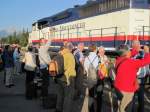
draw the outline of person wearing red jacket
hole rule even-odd
[[[114,84],[115,88],[121,93],[123,97],[122,97],[118,110],[118,112],[125,112],[125,109],[130,102],[131,102],[134,95],[134,92],[138,90],[138,83],[136,79],[137,75],[137,72],[139,68],[144,66],[148,64],[150,64],[150,58],[149,49],[150,48],[146,47],[145,52],[145,57],[142,59],[132,59],[131,56],[131,52],[127,45],[121,45],[120,47],[119,45],[118,51],[120,56],[117,58],[116,63],[116,78]]]

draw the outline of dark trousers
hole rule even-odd
[[[91,104],[89,106],[89,112],[95,112],[96,110],[96,105],[97,101],[95,96],[96,94],[96,85],[94,86],[93,87],[89,89],[89,96],[91,100],[93,100]]]
[[[26,71],[26,76],[25,89],[25,94],[27,99],[32,99],[33,98],[35,94],[33,86],[34,82],[33,83],[34,75],[34,71]]]
[[[72,77],[70,79],[70,85],[65,85],[64,90],[64,99],[63,108],[63,112],[71,112],[73,106],[72,103],[73,105],[73,100],[75,91],[74,86],[75,88],[75,79],[76,78]]]
[[[102,97],[103,93],[104,85],[104,80],[100,80],[99,78],[97,86],[97,93],[96,91],[97,97],[96,101],[97,105],[97,112],[101,112],[102,110],[102,105],[103,101],[102,103],[103,99]]]
[[[40,70],[42,74],[42,97],[47,97],[48,96],[48,92],[49,80],[49,74],[47,69],[45,67],[44,69],[40,69]]]
[[[139,89],[135,94],[133,99],[132,112],[136,112],[135,107],[135,101],[136,103],[135,99],[135,95],[137,94],[138,98],[138,108],[137,112],[144,112],[144,86],[145,78],[142,78],[140,79],[141,81]]]
[[[76,70],[77,74],[75,80],[75,86],[76,92],[77,94],[75,95],[79,96],[82,95],[80,96],[85,96],[85,92],[86,86],[85,85],[86,81],[85,83],[86,77],[86,75],[84,73],[84,68],[80,65],[78,68],[77,72]]]
[[[66,84],[66,82],[61,80],[61,78],[57,78],[56,81],[57,85],[58,83],[58,88],[59,92],[57,94],[57,102],[56,109],[60,111],[63,110],[64,96],[64,91]]]

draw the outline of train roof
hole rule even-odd
[[[46,26],[52,26],[65,23],[76,20],[89,17],[98,15],[99,14],[108,13],[114,11],[118,11],[128,8],[132,7],[129,5],[131,5],[130,2],[131,0],[122,1],[122,2],[126,3],[124,2],[128,3],[126,4],[127,6],[120,8],[120,7],[117,9],[110,9],[112,10],[108,9],[107,11],[98,12],[97,14],[97,11],[94,15],[93,12],[91,15],[81,16],[81,10],[83,10],[90,7],[90,6],[94,6],[93,7],[97,5],[97,4],[101,4],[106,2],[111,3],[107,0],[88,0],[85,4],[81,5],[76,5],[72,8],[69,8],[63,11],[48,17],[43,18],[38,20],[37,23],[39,23],[39,25],[43,25],[43,24],[45,25],[46,23]],[[141,4],[136,3],[136,2],[132,4],[133,7],[140,8],[145,8],[145,7],[147,8],[148,7],[147,4],[150,4],[150,0],[147,0],[147,2],[143,2],[143,5]],[[121,2],[121,1],[117,1],[120,2]],[[134,1],[136,0],[133,0]]]
[[[46,21],[50,21],[55,17],[64,13],[72,11],[73,8],[68,8],[70,9],[67,9],[52,16],[46,17],[39,20],[37,21],[39,22]]]
[[[72,8],[69,8],[63,11],[48,17],[43,18],[38,20],[37,22],[41,22],[46,21],[52,22],[53,21],[53,17],[54,19],[55,17],[67,12],[69,13],[73,13],[72,14],[76,12],[76,14],[78,10],[89,6],[92,5],[99,3],[103,1],[107,1],[105,0],[89,0],[85,3],[87,4],[80,5],[76,5]]]

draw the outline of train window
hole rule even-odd
[[[40,21],[42,22],[38,22],[38,29],[42,29],[43,28],[48,27],[49,23],[48,25],[48,21]]]

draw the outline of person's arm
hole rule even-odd
[[[134,60],[133,64],[138,68],[142,67],[146,65],[150,64],[150,53],[146,53],[143,59],[134,59]]]

